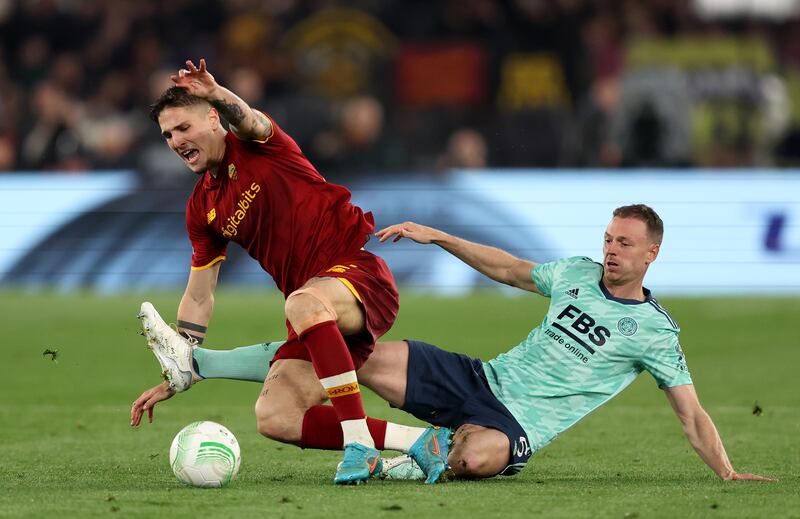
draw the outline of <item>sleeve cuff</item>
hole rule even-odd
[[[219,256],[215,258],[210,262],[205,265],[199,266],[192,266],[191,269],[193,271],[205,270],[205,269],[209,268],[218,263],[225,260],[227,256]]]

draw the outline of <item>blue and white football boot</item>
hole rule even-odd
[[[366,483],[369,478],[373,475],[379,475],[382,470],[382,461],[379,450],[373,448],[367,447],[359,443],[349,443],[344,446],[344,454],[343,461],[338,465],[334,480],[335,484],[356,484]]]
[[[419,466],[426,475],[425,484],[434,484],[439,480],[448,467],[447,460],[449,451],[450,429],[441,427],[428,427],[422,435],[412,446],[409,450],[408,454]]]

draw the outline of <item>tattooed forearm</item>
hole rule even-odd
[[[266,117],[260,112],[256,110],[251,110],[254,116],[250,126],[250,134],[256,136],[264,138],[268,138],[271,133],[271,123],[267,117]]]
[[[214,99],[209,102],[220,114],[224,119],[234,126],[238,126],[244,119],[245,115],[240,106],[236,103],[227,103],[222,99]]]
[[[250,134],[258,134],[263,133],[263,123],[259,115],[261,114],[254,113],[255,117],[252,120],[250,126]]]

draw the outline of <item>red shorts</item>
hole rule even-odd
[[[356,370],[362,366],[372,352],[376,341],[390,329],[396,318],[399,308],[399,295],[391,272],[383,259],[365,250],[360,250],[354,256],[340,258],[332,262],[330,266],[312,277],[330,277],[337,278],[351,290],[358,300],[365,314],[365,330],[358,334],[344,337],[352,358]],[[305,346],[299,342],[297,334],[287,320],[288,337],[286,343],[279,348],[271,362],[282,359],[296,359],[312,361]]]

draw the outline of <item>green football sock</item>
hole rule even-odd
[[[269,365],[276,351],[284,342],[280,341],[241,347],[230,350],[214,350],[198,347],[193,350],[193,356],[195,371],[203,378],[231,379],[263,383],[269,369]]]

